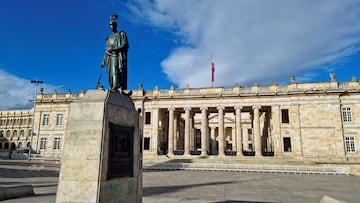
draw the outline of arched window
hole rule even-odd
[[[20,132],[20,136],[23,137],[24,137],[24,130],[21,130]]]
[[[9,149],[9,143],[7,141],[4,146],[5,151],[6,150]]]
[[[17,130],[14,130],[13,133],[13,137],[17,137]]]
[[[30,142],[28,142],[26,146],[29,148],[30,146]]]
[[[6,137],[10,137],[11,133],[10,130],[7,130],[6,133]]]
[[[0,142],[0,150],[2,150],[3,144],[4,143]]]
[[[16,145],[13,141],[13,143],[11,143],[11,150],[15,150],[16,149]]]
[[[28,132],[28,136],[30,137],[32,133],[32,129],[31,128]]]
[[[3,137],[4,135],[4,131],[2,130],[0,130],[0,137]]]
[[[22,142],[21,141],[18,145],[18,148],[22,148]]]

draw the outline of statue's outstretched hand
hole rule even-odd
[[[104,68],[105,65],[103,61],[101,64],[101,68]]]

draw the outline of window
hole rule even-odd
[[[60,138],[54,138],[54,145],[53,149],[58,150],[60,149]]]
[[[17,130],[14,130],[13,133],[13,137],[17,137]]]
[[[283,140],[284,152],[291,152],[292,151],[291,148],[291,138],[289,137],[284,137]]]
[[[10,130],[7,130],[6,133],[6,137],[10,137],[11,133]]]
[[[145,112],[145,124],[151,124],[151,112]]]
[[[23,137],[24,137],[24,130],[21,130],[20,132],[20,136]]]
[[[43,120],[42,125],[44,126],[48,126],[49,124],[49,114],[44,114],[43,116]]]
[[[16,145],[13,141],[13,143],[11,143],[11,149],[9,150],[15,150],[16,149]]]
[[[354,137],[345,137],[346,152],[353,152],[357,151],[355,149],[355,142]]]
[[[350,122],[352,121],[351,114],[351,108],[349,107],[343,107],[342,110],[343,122]]]
[[[195,131],[196,131],[194,136],[195,138],[195,146],[197,149],[201,148],[201,133],[200,129],[195,129]],[[227,131],[229,128],[226,128]]]
[[[9,143],[7,141],[4,145],[4,149],[7,150],[5,149],[9,149]]]
[[[31,128],[28,132],[28,136],[31,137],[32,133],[32,132]]]
[[[4,131],[2,129],[0,132],[0,137],[3,137],[4,135]]]
[[[40,149],[46,149],[46,138],[41,138],[40,141]]]
[[[56,125],[58,126],[62,126],[63,114],[57,114]]]
[[[144,150],[150,150],[150,139],[151,138],[148,137],[144,138]]]
[[[281,112],[282,123],[289,123],[289,113],[288,109],[282,109]]]

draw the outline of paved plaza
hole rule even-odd
[[[192,202],[234,202],[236,203],[247,202],[319,202],[325,196],[349,202],[360,202],[360,177],[352,176],[312,175],[281,174],[265,173],[216,172],[209,171],[144,171],[143,176],[143,202],[147,203]],[[55,198],[59,172],[59,163],[54,162],[34,161],[23,161],[0,160],[0,187],[5,187],[30,184],[34,186],[35,196],[2,201],[12,203],[18,202],[39,203],[55,202]]]

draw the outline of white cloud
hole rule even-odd
[[[0,70],[0,109],[26,108],[31,106],[29,99],[34,98],[32,97],[34,96],[29,94],[35,90],[29,85],[30,81],[20,78],[19,78],[4,71]]]
[[[30,84],[30,80],[20,78],[5,71],[0,69],[0,110],[11,109],[24,109],[33,107],[30,101],[34,98],[35,92],[35,86]],[[55,89],[53,85],[43,85],[44,89],[53,91]]]
[[[360,33],[360,2],[356,0],[339,1],[335,0],[321,0],[317,1],[307,0],[248,1],[228,0],[221,1],[215,0],[160,0],[146,1],[136,0],[128,4],[129,8],[137,18],[154,26],[174,32],[184,43],[173,51],[162,63],[164,73],[175,83],[182,87],[188,84],[192,87],[210,86],[210,56],[214,54],[216,67],[215,76],[216,84],[221,86],[232,85],[236,82],[243,84],[249,84],[255,81],[268,81],[297,73],[306,73],[322,65],[335,62],[343,58],[359,51]]]

